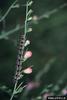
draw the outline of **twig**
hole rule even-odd
[[[67,3],[65,3],[59,6],[59,7],[47,12],[43,14],[39,17],[38,16],[38,20],[40,20],[44,18],[49,18],[50,16],[51,15],[57,12],[67,6]]]
[[[24,46],[26,39],[27,27],[27,18],[28,8],[28,4],[27,2],[26,9],[26,15],[25,24],[24,37],[24,41],[22,49],[22,57],[24,52],[24,47],[26,46]],[[11,96],[10,100],[13,100],[13,98],[15,94],[17,88],[18,82],[19,81],[18,77],[16,77],[16,79],[13,92]],[[18,73],[18,68],[16,68],[16,76],[18,76],[19,73],[20,75],[20,67],[22,66],[19,66],[19,71]],[[18,67],[17,65],[16,67]],[[23,59],[22,58],[22,60],[23,60]]]
[[[0,33],[3,35],[0,35],[0,39],[2,39],[18,31],[19,31],[19,30],[24,28],[24,25],[20,26],[19,23],[15,28],[7,32]]]
[[[15,94],[14,93],[16,89],[18,81],[18,79],[15,83],[14,89],[12,94],[10,100],[12,100]]]
[[[53,64],[55,62],[56,58],[51,58],[53,59],[50,59],[43,69],[37,73],[37,74],[35,78],[36,81],[39,82],[43,74],[46,74],[49,70],[51,66],[51,64]]]
[[[43,19],[44,18],[48,17],[49,19],[49,16],[55,13],[66,6],[67,6],[67,3],[65,3],[61,5],[57,8],[47,12],[38,17],[37,16],[37,21],[39,21]],[[11,31],[5,32],[3,34],[1,33],[3,35],[0,35],[0,39],[2,39],[18,31],[19,31],[19,30],[24,28],[24,25],[20,26],[18,24],[16,28],[15,26],[15,28],[10,30]],[[32,20],[30,24],[35,24]],[[0,20],[1,20],[1,19],[0,18]]]
[[[0,22],[2,22],[7,16],[11,10],[14,5],[17,1],[18,0],[15,0],[12,4],[4,15],[4,17],[3,15],[0,19]]]

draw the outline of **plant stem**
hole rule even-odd
[[[12,7],[17,1],[18,0],[15,0],[12,5],[11,5],[7,11],[4,15],[4,16],[1,17],[0,22],[4,20],[7,16],[10,11],[11,11]]]
[[[12,94],[10,100],[12,100],[15,94],[15,91],[17,86],[18,80],[16,80],[14,87],[14,89]]]
[[[25,24],[24,37],[24,45],[25,43],[27,30],[27,19],[28,7],[28,3],[27,1],[26,8],[26,13]],[[11,96],[10,100],[14,100],[12,99],[14,98],[17,87],[18,81],[19,81],[16,77],[16,81],[14,87],[13,92]],[[23,56],[24,51],[24,47],[25,47],[23,44],[22,55]],[[16,68],[16,70],[17,70],[17,69]]]

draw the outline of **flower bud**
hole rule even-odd
[[[26,51],[24,55],[24,60],[28,59],[29,58],[32,56],[32,52],[30,51]]]
[[[27,16],[31,14],[33,11],[34,10],[30,9],[27,14]]]
[[[25,69],[24,68],[23,73],[27,74],[31,74],[32,73],[32,69],[33,68],[29,67]]]
[[[34,1],[30,1],[28,4],[28,6],[31,6],[33,2]]]
[[[31,21],[32,19],[32,17],[30,17],[26,20]]]
[[[29,28],[27,32],[32,32],[32,28]]]
[[[26,40],[25,45],[25,47],[30,44],[30,41],[28,40]]]

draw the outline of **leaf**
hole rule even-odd
[[[5,85],[0,85],[0,91],[2,91],[10,95],[12,92],[12,90],[8,87]]]
[[[19,88],[14,91],[14,95],[15,94],[21,93],[26,85],[24,86]]]

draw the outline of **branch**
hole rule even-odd
[[[15,0],[12,4],[4,15],[4,17],[3,15],[0,19],[0,22],[2,22],[7,16],[11,10],[14,5],[17,1],[18,0]]]
[[[38,17],[38,20],[40,20],[44,18],[49,18],[50,16],[51,15],[57,12],[67,6],[67,3],[65,3],[59,6],[59,7],[47,12]]]
[[[13,99],[15,95],[16,93],[17,95],[17,91],[19,90],[17,90],[19,86],[20,89],[21,85],[21,84],[18,86],[19,79],[21,78],[20,75],[21,75],[20,71],[21,73],[21,69],[22,63],[20,62],[22,62],[24,58],[23,57],[25,45],[26,38],[27,30],[27,19],[28,7],[28,3],[27,1],[26,8],[26,15],[24,27],[25,27],[24,32],[23,41],[25,42],[21,43],[22,46],[18,47],[20,48],[21,47],[21,50],[19,49],[17,61],[17,64],[19,61],[19,64],[16,65],[16,69],[15,78],[15,83],[12,95],[11,96],[10,100],[14,100]],[[22,42],[22,38],[21,36],[20,42]],[[20,61],[19,58],[19,52],[20,54]],[[23,35],[23,34],[22,33],[22,35]],[[19,65],[19,66],[18,67],[18,65]],[[20,45],[20,44],[19,44],[19,45]]]
[[[0,33],[3,35],[0,35],[0,39],[2,39],[18,31],[19,31],[19,30],[24,28],[24,25],[20,26],[18,23],[18,26],[17,24],[15,28],[10,30],[11,31],[5,32]]]
[[[37,22],[45,18],[49,18],[50,16],[51,15],[57,12],[61,9],[62,9],[67,6],[67,3],[65,3],[59,6],[59,7],[45,13],[40,16],[38,16],[36,20],[34,19],[32,20],[30,24],[35,24],[34,21],[38,21]],[[15,28],[10,30],[10,31],[2,33],[4,34],[0,33],[3,35],[0,35],[0,39],[2,39],[18,31],[19,31],[19,30],[24,28],[24,25],[20,26],[21,25],[17,25]]]

